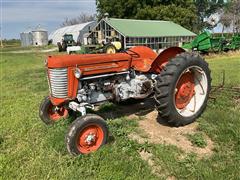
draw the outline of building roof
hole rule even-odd
[[[35,29],[32,30],[32,32],[46,32],[48,31],[40,26],[42,25],[38,25]]]
[[[141,20],[125,19],[108,18],[103,20],[107,22],[107,23],[119,32],[125,36],[132,37],[155,37],[174,36],[196,36],[196,34],[177,24],[170,21],[166,21],[148,20]]]
[[[93,21],[89,22],[75,25],[68,26],[60,28],[50,33],[49,38],[53,40],[53,44],[57,44],[57,42],[61,42],[62,40],[62,36],[63,38],[64,34],[72,34],[73,36],[73,38],[76,42],[77,40],[79,35],[79,31],[80,31],[88,25],[92,24],[90,23],[95,23],[95,21]]]

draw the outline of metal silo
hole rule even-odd
[[[47,30],[46,30],[42,28],[41,29],[39,25],[35,30],[32,31],[33,39],[33,45],[36,46],[41,46],[48,45],[48,34]]]
[[[20,32],[21,46],[24,47],[31,46],[33,43],[33,39],[32,32],[30,31],[26,31],[21,33]]]

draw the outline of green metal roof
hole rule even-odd
[[[192,32],[177,24],[170,21],[165,21],[147,20],[143,20],[125,19],[107,18],[109,19],[104,19],[107,23],[119,32],[125,36],[130,37],[155,37],[176,36],[193,36],[197,35]]]

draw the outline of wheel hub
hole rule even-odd
[[[81,134],[79,135],[78,148],[82,153],[86,154],[96,150],[99,148],[103,140],[103,132],[101,128],[99,126],[95,125],[90,125],[82,130]]]
[[[179,95],[181,98],[188,97],[190,96],[188,95],[190,95],[192,90],[191,85],[191,84],[189,81],[188,83],[184,84],[180,87],[179,94]]]
[[[95,143],[96,141],[96,134],[90,133],[92,134],[87,135],[86,140],[85,138],[85,142],[89,145],[91,145]]]
[[[191,72],[186,72],[188,73],[183,74],[180,78],[177,84],[176,89],[175,100],[176,106],[178,109],[182,109],[186,107],[191,100],[195,92],[194,90],[195,86],[194,81],[194,74]]]
[[[59,107],[52,105],[50,105],[48,111],[49,118],[53,120],[53,121],[57,121],[61,118],[66,118],[68,114],[68,110],[63,107]]]

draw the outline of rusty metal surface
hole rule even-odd
[[[150,72],[159,73],[160,73],[163,68],[170,59],[175,57],[176,55],[181,53],[184,52],[185,52],[185,50],[179,47],[173,47],[169,48],[160,53],[157,58],[156,58],[152,64],[152,66],[150,70]]]
[[[74,70],[76,67],[79,68],[82,74],[82,78],[89,77],[95,75],[100,75],[110,73],[116,73],[125,72],[131,69],[141,72],[148,72],[159,73],[163,67],[170,59],[174,57],[179,53],[184,52],[184,50],[178,47],[174,47],[167,49],[158,55],[151,49],[147,47],[144,46],[134,47],[122,53],[110,54],[93,54],[71,55],[48,56],[47,66],[49,69],[62,68],[68,68],[68,98],[65,100],[70,100],[76,98],[76,96],[78,85],[78,79],[74,75]],[[55,106],[64,102],[64,99],[56,98],[51,97],[51,101]]]

